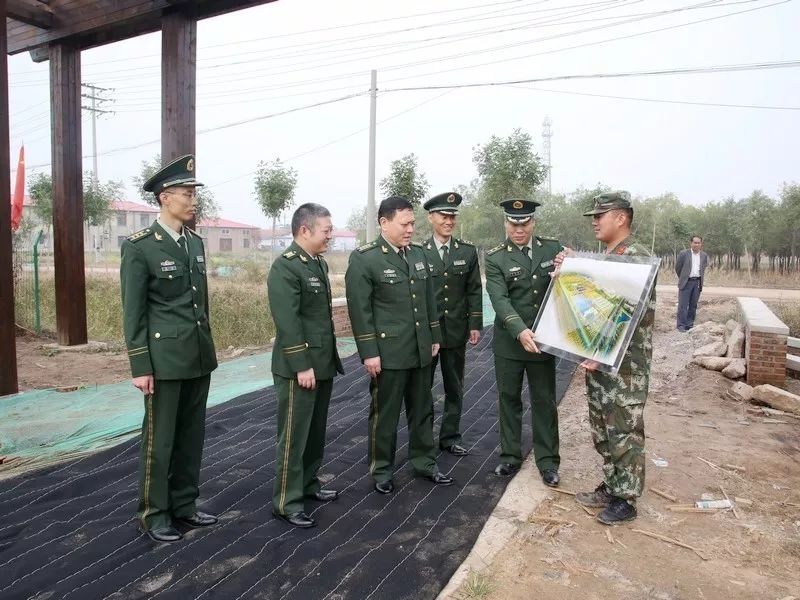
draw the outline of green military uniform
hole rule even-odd
[[[200,464],[204,441],[206,404],[211,372],[218,366],[209,323],[208,292],[204,246],[201,237],[186,227],[178,242],[156,221],[149,227],[131,235],[122,244],[120,269],[125,339],[133,377],[154,375],[154,394],[146,395],[140,456],[140,480],[138,516],[145,530],[170,526],[172,518],[189,518],[195,513],[199,487]],[[156,174],[149,183],[172,185],[195,185],[192,157],[182,157]]]
[[[304,511],[304,496],[314,496],[321,488],[317,475],[323,456],[328,409],[335,375],[344,371],[337,351],[332,315],[331,295],[327,264],[322,256],[314,259],[296,243],[292,244],[273,264],[268,275],[267,288],[272,318],[277,330],[272,357],[272,369],[278,402],[277,444],[273,496],[273,507],[278,514],[288,515]],[[298,386],[297,373],[313,367],[316,383],[314,390]]]
[[[482,287],[477,252],[472,244],[452,237],[442,246],[432,235],[423,246],[433,282],[442,340],[439,354],[433,358],[431,369],[431,387],[437,366],[440,362],[445,396],[442,420],[439,435],[439,448],[447,448],[461,443],[460,420],[462,410],[466,344],[470,330],[483,330]],[[462,199],[457,193],[445,193],[433,197],[422,206],[427,211],[456,215]]]
[[[555,358],[544,352],[538,354],[526,352],[517,338],[523,330],[532,328],[550,281],[550,274],[554,269],[554,258],[563,249],[559,241],[534,236],[526,254],[509,239],[489,251],[485,260],[486,288],[496,314],[493,342],[497,386],[499,394],[499,411],[501,446],[501,462],[517,466],[522,463],[521,433],[522,423],[522,404],[521,395],[523,375],[527,374],[532,408],[533,448],[537,466],[540,471],[557,470],[560,463],[557,406],[555,396]]]
[[[370,381],[371,403],[369,417],[369,470],[377,484],[392,479],[396,446],[396,433],[400,410],[404,401],[409,428],[409,458],[416,473],[425,476],[437,473],[432,429],[433,411],[430,385],[431,345],[442,342],[434,292],[426,257],[421,246],[413,244],[407,248],[406,262],[381,235],[373,242],[360,247],[351,254],[345,278],[348,309],[354,336],[361,359],[381,357],[381,373]]]
[[[609,494],[627,500],[631,505],[642,494],[645,480],[645,454],[644,409],[649,387],[649,379],[656,300],[654,283],[647,309],[633,334],[630,344],[621,364],[619,372],[615,375],[598,371],[587,371],[586,378],[590,424],[595,448],[603,459],[604,483]],[[629,238],[618,245],[607,254],[633,256],[650,256],[650,252],[642,245]]]

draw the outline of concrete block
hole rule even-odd
[[[729,365],[722,370],[722,374],[729,379],[737,379],[746,375],[746,366],[744,358],[735,358]]]
[[[800,397],[775,386],[767,384],[759,385],[754,388],[752,401],[765,404],[775,409],[800,415]]]
[[[752,398],[753,394],[753,387],[743,382],[735,382],[731,387],[729,391],[736,396],[744,401],[748,401]]]

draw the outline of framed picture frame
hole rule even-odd
[[[614,374],[618,372],[634,331],[647,309],[661,261],[656,257],[614,255],[580,252],[564,259],[559,274],[551,280],[533,328],[538,348],[546,352],[578,363],[588,359],[598,363],[598,370]]]

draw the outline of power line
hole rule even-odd
[[[511,88],[525,90],[550,93],[623,100],[659,103],[672,104],[702,106],[728,108],[740,108],[755,109],[795,111],[800,110],[800,106],[785,106],[742,104],[721,103],[663,99],[623,96],[549,89],[544,88],[510,85]]]

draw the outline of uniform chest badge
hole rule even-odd
[[[196,257],[196,262],[200,263],[204,263],[204,257],[203,255],[199,255],[197,256]]]
[[[554,261],[552,260],[548,260],[550,261],[547,261],[540,263],[540,268],[546,268],[553,265],[554,263]]]
[[[432,271],[435,268],[433,264],[431,263],[429,263],[429,267]]]
[[[515,274],[521,271],[522,270],[521,267],[517,266],[516,266],[509,268],[509,274]]]
[[[425,270],[425,263],[421,261],[415,263],[415,268],[417,271],[421,271]]]
[[[383,274],[387,276],[392,277],[396,276],[396,271],[393,269],[384,269],[383,272]]]
[[[453,262],[454,266],[459,266],[466,265],[466,261],[464,260],[456,260]]]

